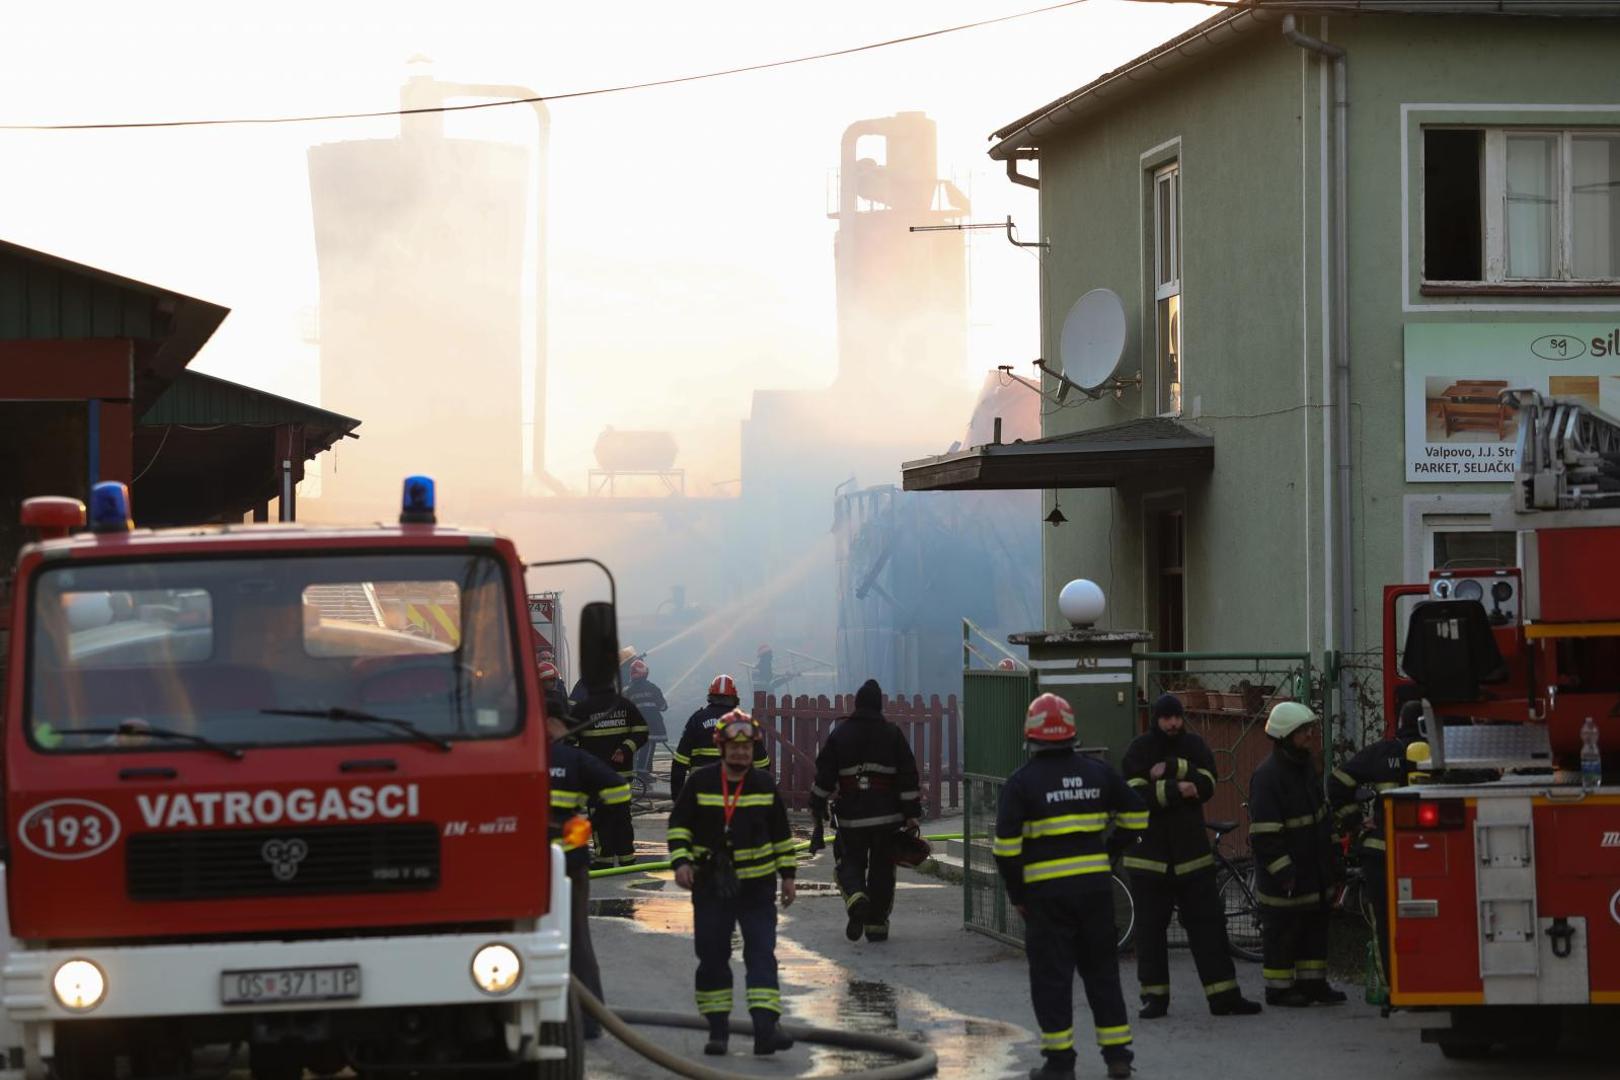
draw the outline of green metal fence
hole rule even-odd
[[[1005,778],[968,773],[964,785],[964,818],[963,873],[964,922],[966,928],[1016,946],[1022,945],[1024,929],[1021,917],[1009,901],[995,866],[991,846],[1000,794]]]
[[[1023,736],[1023,721],[1030,702],[1036,693],[1034,673],[1026,669],[1012,670],[969,670],[963,672],[963,700],[962,713],[964,745],[963,772],[1000,779],[1009,775],[1026,760]]]

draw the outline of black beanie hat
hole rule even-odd
[[[882,689],[875,679],[868,679],[857,691],[855,695],[855,712],[881,715],[882,709]]]
[[[1184,716],[1184,707],[1180,699],[1174,693],[1164,693],[1153,702],[1151,709],[1151,715],[1153,719],[1169,716]]]

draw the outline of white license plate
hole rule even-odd
[[[355,999],[360,997],[360,970],[358,965],[337,965],[234,971],[224,971],[221,976],[221,991],[223,1003],[227,1005],[258,1004]]]

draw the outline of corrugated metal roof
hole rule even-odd
[[[360,424],[359,420],[223,379],[188,370],[181,373],[139,420],[141,426],[183,425],[201,427],[220,425],[261,426],[296,424],[305,428],[307,438],[328,444],[353,432]]]

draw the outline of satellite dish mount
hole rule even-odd
[[[1126,317],[1123,302],[1113,290],[1102,288],[1088,291],[1076,301],[1064,320],[1060,340],[1061,371],[1053,371],[1042,358],[1035,361],[1036,368],[1059,379],[1058,400],[1060,404],[1072,388],[1078,390],[1092,400],[1100,399],[1106,393],[1111,393],[1118,399],[1127,387],[1141,387],[1141,371],[1128,378],[1119,377],[1118,371],[1124,356],[1126,341]]]

